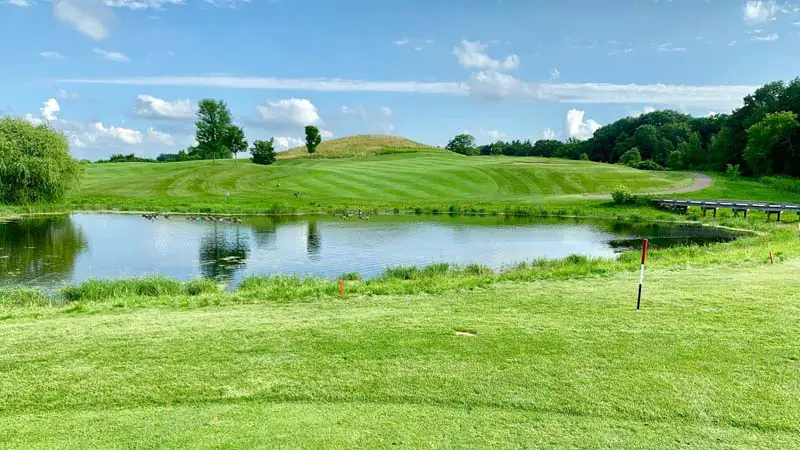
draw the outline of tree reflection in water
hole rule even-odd
[[[242,236],[240,226],[232,227],[214,224],[213,229],[201,238],[199,253],[201,274],[206,278],[219,281],[230,282],[237,271],[243,269],[246,265],[248,255],[250,251],[249,244],[246,236]]]
[[[0,280],[15,282],[24,282],[46,280],[63,281],[71,277],[78,256],[88,248],[88,241],[78,226],[74,224],[69,216],[50,216],[46,217],[30,218],[0,224]]]
[[[308,223],[307,240],[307,252],[309,259],[315,260],[319,258],[319,254],[321,249],[321,235],[319,231],[317,221],[314,219],[310,219]]]

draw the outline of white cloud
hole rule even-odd
[[[268,101],[263,105],[256,106],[262,121],[268,123],[280,125],[290,125],[303,126],[320,124],[321,120],[316,107],[307,99],[290,98],[276,101]]]
[[[361,123],[360,126],[366,129],[364,130],[372,133],[389,133],[394,130],[393,115],[392,109],[384,106],[376,109],[366,108],[362,106],[352,106],[342,105],[340,109],[341,116],[358,119]]]
[[[567,112],[566,119],[566,126],[569,137],[583,140],[591,138],[596,130],[602,126],[599,123],[591,119],[584,120],[585,112],[577,109],[571,109]]]
[[[164,5],[179,5],[185,2],[182,0],[106,0],[104,2],[107,6],[119,8],[126,8],[134,10],[153,9],[162,10]]]
[[[44,120],[31,114],[32,113],[27,113],[23,118],[23,119],[36,126],[44,124]]]
[[[92,50],[96,54],[100,55],[103,59],[116,62],[123,63],[128,63],[131,59],[126,55],[119,52],[108,51],[101,49],[96,48]]]
[[[70,92],[64,89],[58,89],[56,92],[56,96],[61,99],[64,100],[77,100],[79,97],[79,95],[75,93]]]
[[[557,80],[559,79],[561,75],[560,71],[556,68],[552,68],[550,72],[550,80]]]
[[[747,23],[754,24],[759,24],[773,19],[777,13],[779,9],[775,1],[771,0],[769,1],[747,1],[744,7],[744,18]]]
[[[185,86],[227,88],[241,88],[271,90],[301,90],[331,92],[386,92],[454,95],[478,95],[498,100],[507,99],[527,101],[548,101],[568,103],[645,104],[677,106],[681,105],[702,107],[721,111],[741,105],[743,97],[753,93],[759,86],[733,85],[700,85],[577,83],[546,83],[536,84],[523,82],[509,75],[490,71],[476,73],[466,82],[371,81],[332,79],[292,79],[222,76],[160,76],[146,77],[60,79],[58,83],[81,84],[98,84],[148,86]]]
[[[670,43],[669,42],[665,43],[656,45],[654,43],[653,47],[659,52],[683,52],[687,50],[687,48],[683,47],[675,47]]]
[[[159,131],[151,127],[147,131],[147,135],[149,139],[155,142],[163,144],[169,146],[175,146],[175,140],[173,136],[167,133]]]
[[[323,138],[327,138],[325,139],[331,138],[334,136],[333,132],[329,130],[325,129],[320,129],[320,136]]]
[[[85,148],[96,145],[101,145],[105,142],[112,141],[117,141],[128,145],[139,144],[143,142],[143,133],[138,130],[112,126],[107,127],[101,122],[95,122],[86,129],[82,131],[70,134],[70,141],[77,147]]]
[[[768,42],[775,41],[779,39],[779,35],[776,33],[769,33],[771,34],[763,35],[757,35],[752,37],[751,40],[758,42]]]
[[[379,110],[383,115],[387,117],[391,117],[393,114],[393,112],[391,108],[387,107],[383,107],[379,108]]]
[[[733,46],[737,44],[737,41],[735,40],[733,40],[729,42],[728,46]]]
[[[26,7],[31,6],[32,3],[28,0],[8,0],[8,3],[15,6],[22,7]]]
[[[510,70],[518,68],[520,64],[519,57],[515,54],[507,56],[505,60],[501,61],[493,59],[486,54],[487,44],[483,44],[478,41],[474,42],[463,40],[460,46],[454,47],[453,53],[458,59],[460,64],[466,68],[471,68],[497,70]]]
[[[399,46],[403,46],[409,43],[411,41],[407,38],[403,38],[398,40],[393,41],[393,44]]]
[[[284,150],[297,147],[304,146],[306,142],[301,138],[290,137],[284,136],[274,137],[274,143],[276,150]]]
[[[57,120],[59,111],[60,113],[60,106],[55,98],[50,98],[44,102],[40,111],[43,118],[48,121],[52,121]]]
[[[40,56],[44,58],[58,60],[62,60],[67,59],[63,55],[57,52],[53,51],[44,51],[39,53]]]
[[[478,134],[478,136],[481,140],[491,142],[495,142],[504,139],[508,136],[504,132],[497,130],[487,130],[480,128]]]
[[[135,104],[135,112],[136,116],[171,119],[188,119],[195,117],[197,106],[189,99],[178,100],[171,102],[149,95],[141,94],[137,96]]]
[[[233,9],[243,4],[247,4],[251,3],[251,0],[205,0],[205,3],[209,4],[213,6]]]
[[[101,40],[107,37],[109,33],[108,24],[113,17],[113,15],[102,2],[95,0],[53,0],[53,11],[56,18],[71,25],[79,31],[93,39],[97,40]]]
[[[642,111],[631,111],[630,116],[635,118],[640,116],[644,114],[648,114],[657,110],[652,106],[645,106]]]
[[[545,140],[552,140],[556,139],[556,132],[550,128],[546,128],[542,133],[542,139]]]

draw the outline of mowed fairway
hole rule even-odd
[[[581,279],[497,284],[488,288],[431,295],[357,297],[243,305],[229,299],[226,306],[184,307],[181,300],[164,299],[164,306],[138,309],[120,298],[100,309],[88,304],[88,311],[11,310],[0,324],[0,448],[15,448],[768,448],[796,449],[800,443],[800,282],[797,260],[773,266],[762,264],[679,270],[657,269],[649,272],[642,312],[634,310],[637,275],[634,271]]]
[[[422,149],[413,152],[403,148],[401,153],[352,158],[297,158],[279,161],[271,166],[259,166],[247,161],[209,161],[157,164],[149,163],[93,164],[87,167],[80,189],[72,194],[71,201],[79,206],[126,204],[191,207],[225,202],[226,192],[231,194],[229,205],[266,209],[273,205],[302,206],[314,202],[374,207],[439,205],[473,203],[477,204],[502,203],[529,204],[546,201],[566,201],[583,199],[585,194],[606,194],[622,183],[640,193],[663,191],[690,185],[694,178],[684,173],[639,171],[622,166],[556,159],[500,157],[467,157],[440,150]]]

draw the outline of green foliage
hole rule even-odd
[[[160,154],[156,159],[157,162],[175,162],[194,161],[202,159],[200,154],[195,151],[196,149],[192,147],[188,153],[186,150],[181,150],[176,154]]]
[[[18,204],[26,204],[36,202],[50,202],[62,199],[70,189],[78,183],[80,167],[77,161],[70,156],[66,137],[46,125],[35,126],[24,120],[3,117],[0,121],[0,200],[7,203]]]
[[[727,176],[733,179],[737,179],[740,175],[741,173],[739,164],[734,165],[732,164],[727,164],[726,166],[726,170],[725,172]]]
[[[98,160],[97,163],[113,163],[136,162],[156,162],[158,161],[148,158],[144,158],[138,157],[134,154],[122,155],[124,154],[112,154],[108,160]]]
[[[636,196],[632,194],[631,190],[627,187],[623,185],[619,185],[612,193],[612,199],[615,204],[619,205],[632,204],[636,204]]]
[[[239,127],[235,125],[231,125],[227,127],[225,138],[225,145],[228,150],[234,154],[235,159],[238,153],[247,151],[248,144],[245,138],[243,130]]]
[[[322,138],[319,130],[317,127],[309,125],[305,127],[306,147],[310,155],[316,152],[317,148],[322,141]]]
[[[250,151],[253,157],[253,162],[257,164],[266,165],[270,165],[274,163],[276,158],[276,153],[274,149],[274,139],[270,139],[269,141],[264,141],[258,140],[253,142],[253,146]]]
[[[346,281],[360,281],[361,277],[359,273],[355,272],[350,272],[342,274],[338,278],[338,279]]]
[[[634,147],[623,154],[620,159],[620,163],[630,166],[634,166],[642,161],[642,156],[638,148]]]
[[[120,280],[92,280],[73,286],[64,287],[61,291],[61,295],[66,301],[103,300],[131,296],[149,296],[153,297],[169,295],[179,295],[182,291],[182,284],[178,281],[170,278],[160,277],[141,278]]]
[[[230,158],[231,152],[227,145],[232,122],[230,112],[225,102],[221,100],[204,99],[199,102],[196,123],[196,141],[198,142],[197,153],[204,159]]]
[[[582,161],[589,161],[589,157],[587,153],[581,153],[579,159]]]
[[[708,150],[708,167],[712,170],[723,170],[728,165],[727,161],[729,161],[729,151],[732,146],[732,142],[734,138],[731,130],[728,126],[723,126],[718,133],[711,138]]]
[[[667,165],[670,169],[677,170],[682,170],[685,168],[684,161],[684,157],[682,151],[677,150],[670,153],[668,158]]]
[[[640,170],[644,170],[657,171],[664,170],[664,167],[653,161],[649,160],[645,161],[642,161],[633,166],[636,169]]]
[[[446,149],[453,152],[465,155],[478,155],[478,150],[475,144],[475,140],[473,136],[464,133],[456,136],[447,144]]]
[[[707,157],[702,147],[699,134],[695,132],[692,132],[688,134],[687,140],[680,142],[677,147],[678,150],[681,154],[683,163],[685,167],[696,169],[705,167],[707,162]]]
[[[183,284],[183,293],[190,296],[196,296],[206,294],[220,293],[220,288],[214,281],[206,279],[198,279],[187,282]]]
[[[747,144],[743,156],[755,175],[768,175],[773,173],[776,169],[780,170],[778,166],[783,160],[781,153],[788,154],[790,158],[796,158],[795,152],[791,138],[793,131],[798,127],[797,114],[790,112],[769,113],[762,120],[750,127],[747,131]]]

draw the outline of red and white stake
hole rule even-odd
[[[647,239],[643,239],[642,253],[641,264],[639,286],[638,291],[637,306],[637,310],[641,309],[640,308],[643,283],[643,279],[645,270],[645,265],[647,252],[649,243]]]

